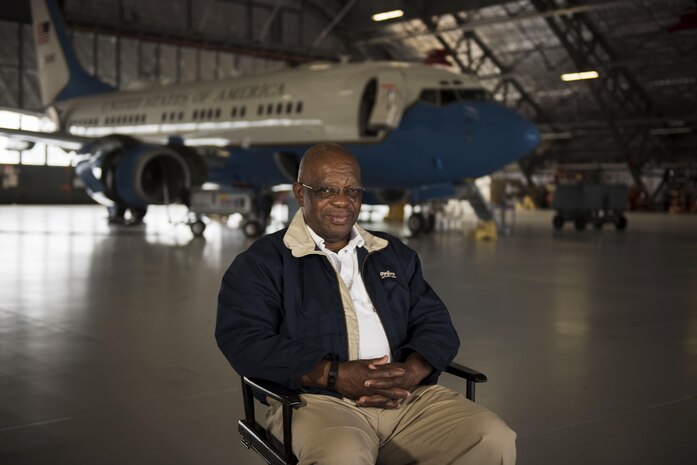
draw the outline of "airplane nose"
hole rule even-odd
[[[518,131],[522,140],[522,145],[527,147],[526,152],[530,152],[539,144],[540,140],[540,132],[538,127],[532,122],[523,116],[519,114],[519,118],[523,120],[519,123]]]
[[[512,162],[528,154],[540,143],[540,132],[534,123],[517,111],[495,102],[478,102],[469,106],[473,107],[468,110],[469,114],[474,110],[478,116],[473,120],[476,127],[474,133],[476,139],[477,133],[482,139],[483,144],[494,149],[503,162]]]

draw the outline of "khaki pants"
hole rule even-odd
[[[396,410],[357,407],[351,400],[311,394],[301,395],[303,405],[293,412],[292,433],[293,442],[292,447],[300,465],[375,465],[449,465],[500,465],[513,465],[516,459],[515,434],[497,415],[470,401],[460,394],[445,387],[435,385],[416,388],[411,399]],[[277,439],[282,436],[282,413],[278,403],[273,402],[267,414],[267,426]]]

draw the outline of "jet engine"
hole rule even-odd
[[[149,205],[161,205],[175,203],[188,203],[189,195],[192,187],[200,186],[206,179],[207,169],[203,159],[193,148],[173,143],[166,145],[147,144],[128,136],[112,135],[93,141],[82,148],[78,155],[81,159],[76,166],[76,172],[85,184],[91,197],[98,202],[107,206],[119,205],[126,207],[143,208]]]

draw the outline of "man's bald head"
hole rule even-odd
[[[319,167],[331,161],[338,161],[351,163],[356,166],[358,176],[360,182],[360,168],[356,159],[348,150],[339,144],[331,143],[323,143],[312,146],[308,149],[303,156],[300,162],[298,173],[298,182],[316,182],[315,177]]]

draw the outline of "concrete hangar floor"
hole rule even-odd
[[[100,207],[0,207],[0,464],[258,464],[262,461],[239,442],[235,421],[243,415],[238,379],[216,348],[212,337],[219,279],[233,257],[250,243],[239,230],[210,225],[203,239],[193,240],[188,227],[168,225],[163,210],[153,209],[143,228],[109,229]],[[487,373],[490,381],[478,388],[478,401],[500,414],[518,433],[518,464],[694,464],[697,450],[697,216],[630,215],[628,231],[552,231],[551,212],[518,214],[514,234],[489,243],[477,243],[461,232],[449,231],[407,240],[421,254],[427,278],[449,306],[463,343],[457,360]],[[443,377],[444,384],[465,391],[454,379]]]

